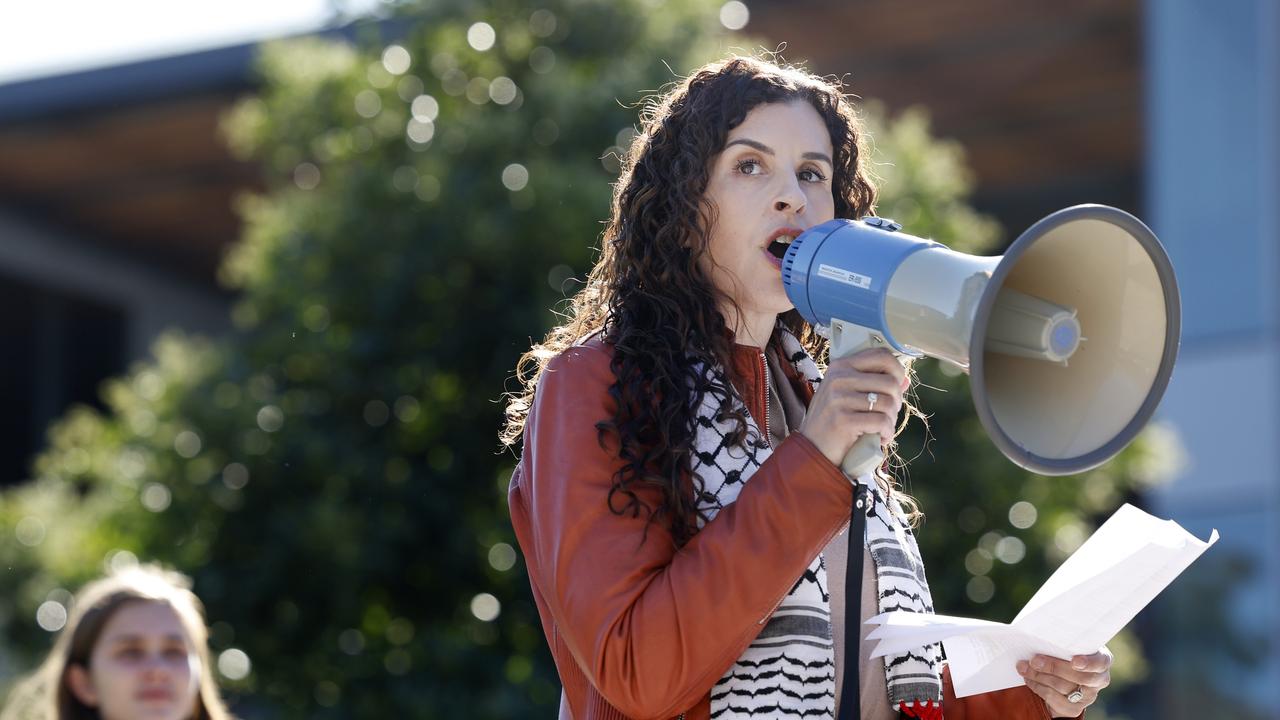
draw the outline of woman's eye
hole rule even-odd
[[[736,166],[737,172],[748,175],[759,175],[762,171],[761,164],[756,160],[749,159],[739,161]]]
[[[171,648],[164,651],[163,655],[166,660],[173,661],[185,661],[187,658],[187,651],[183,648]]]
[[[137,660],[143,657],[144,654],[140,648],[123,648],[117,652],[117,657],[126,660]]]
[[[800,177],[807,182],[822,182],[827,178],[821,172],[811,169],[801,170]]]

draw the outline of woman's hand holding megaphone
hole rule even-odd
[[[833,464],[840,466],[851,447],[863,434],[879,434],[882,444],[894,438],[898,413],[903,405],[903,394],[907,385],[906,370],[891,351],[884,347],[865,350],[831,360],[824,378],[811,403],[798,431],[811,441]]]

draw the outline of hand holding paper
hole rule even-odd
[[[1016,663],[1040,653],[1061,658],[1096,652],[1210,546],[1219,539],[1215,529],[1207,541],[1201,541],[1172,521],[1160,520],[1126,503],[1065,561],[1010,624],[955,617],[897,612],[881,614],[866,621],[877,626],[866,638],[879,641],[872,654],[873,658],[941,641],[945,648],[957,697],[961,697],[1022,685],[1023,681],[1016,671]]]

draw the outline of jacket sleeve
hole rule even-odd
[[[944,692],[943,715],[946,720],[984,720],[990,718],[1000,718],[1004,720],[1051,720],[1050,714],[1043,700],[1026,686],[1017,687],[958,698],[955,694],[948,665],[943,665],[943,688]]]
[[[520,493],[529,521],[521,543],[533,582],[540,587],[560,637],[589,681],[610,704],[633,719],[670,717],[698,702],[762,629],[764,621],[827,542],[849,519],[852,485],[806,438],[794,433],[761,465],[734,503],[724,509],[678,552],[662,521],[649,523],[646,515],[614,514],[608,504],[609,489],[620,465],[615,440],[607,438],[603,448],[595,424],[612,416],[615,406],[607,391],[614,380],[606,350],[580,345],[555,357],[542,375],[526,430]],[[660,498],[652,488],[636,488],[640,498],[653,508]]]

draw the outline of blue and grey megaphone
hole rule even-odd
[[[789,298],[807,321],[830,335],[832,359],[878,345],[907,357],[932,356],[968,371],[977,414],[995,445],[1018,466],[1046,475],[1073,474],[1100,465],[1124,448],[1150,419],[1167,386],[1177,354],[1180,334],[1180,302],[1172,264],[1157,238],[1140,220],[1118,209],[1100,205],[1079,205],[1050,214],[1022,234],[1003,256],[983,257],[954,252],[939,243],[905,234],[896,223],[882,218],[836,219],[811,228],[795,239],[783,259],[782,277]],[[884,462],[878,434],[860,437],[841,466],[851,476],[858,477]]]

